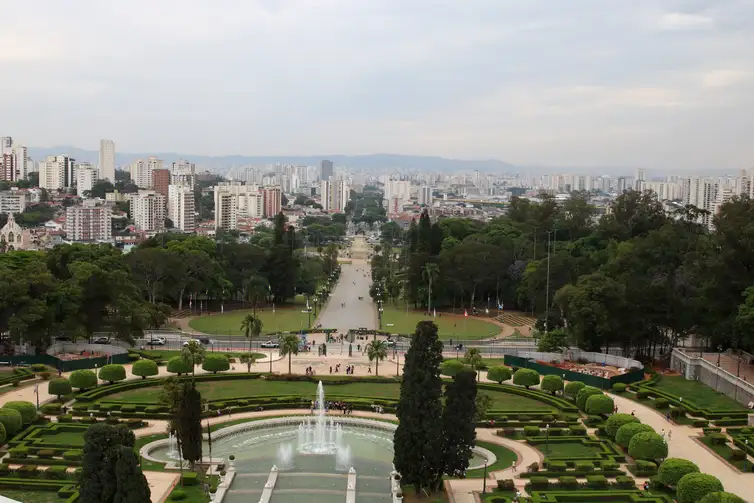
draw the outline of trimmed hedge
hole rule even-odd
[[[589,414],[604,415],[611,414],[614,409],[614,403],[613,399],[606,395],[602,394],[595,394],[588,397],[585,403],[585,411]]]
[[[583,382],[579,381],[572,381],[565,385],[564,390],[564,394],[571,397],[575,399],[579,391],[586,386]]]
[[[2,408],[16,410],[20,413],[22,420],[22,425],[27,426],[33,423],[38,418],[38,413],[35,405],[27,401],[9,401],[4,404]]]
[[[53,395],[57,395],[59,398],[64,395],[72,394],[72,386],[69,380],[63,377],[51,379],[48,383],[48,393]]]
[[[193,369],[191,364],[183,360],[181,356],[176,356],[169,359],[167,366],[167,371],[171,373],[175,373],[179,375],[191,373]]]
[[[460,360],[444,360],[440,366],[440,371],[442,375],[449,377],[453,377],[462,371],[470,369],[470,367],[466,365]]]
[[[487,373],[487,378],[500,384],[504,381],[511,379],[512,373],[510,368],[502,365],[498,365],[490,368]]]
[[[746,503],[745,500],[732,493],[724,492],[715,492],[713,493],[709,493],[700,500],[699,499],[699,503]]]
[[[202,365],[203,370],[210,372],[216,373],[220,371],[226,371],[230,369],[230,365],[229,360],[224,354],[211,353],[206,355],[204,361]]]
[[[520,386],[524,386],[527,390],[531,386],[535,386],[540,384],[540,374],[536,370],[525,368],[519,368],[513,375],[513,383]]]
[[[638,418],[629,414],[624,414],[620,413],[611,415],[607,420],[605,424],[605,429],[607,436],[614,440],[618,430],[622,426],[631,423],[636,423],[640,422]]]
[[[615,438],[616,443],[625,449],[629,448],[631,439],[638,433],[646,432],[650,432],[654,433],[654,429],[648,425],[640,423],[628,423],[620,427],[617,432]]]
[[[679,458],[666,458],[661,464],[657,472],[658,478],[663,484],[670,486],[675,486],[683,476],[689,473],[696,473],[700,471],[697,465],[690,460]]]
[[[116,382],[122,381],[126,379],[126,372],[124,366],[119,364],[109,364],[103,366],[99,371],[99,378],[112,384]]]
[[[12,438],[19,432],[20,432],[23,426],[23,419],[21,414],[18,410],[9,408],[0,408],[0,422],[4,427],[8,438]]]
[[[589,397],[595,395],[601,395],[602,391],[595,387],[589,386],[585,386],[579,391],[576,397],[576,404],[579,409],[585,410],[586,403]]]
[[[667,458],[668,452],[668,447],[662,436],[654,432],[641,432],[634,435],[629,442],[628,452],[631,457],[638,460],[654,460]]]
[[[540,385],[541,390],[549,392],[552,394],[562,391],[564,387],[564,383],[562,378],[557,375],[552,374],[550,375],[545,375],[542,379]]]
[[[709,493],[720,492],[724,491],[723,486],[719,479],[711,475],[700,473],[688,473],[679,480],[677,486],[677,495],[678,503],[697,503]]]
[[[69,379],[72,387],[83,391],[90,388],[95,388],[97,385],[97,375],[92,370],[74,370],[71,374]]]

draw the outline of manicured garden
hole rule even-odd
[[[382,329],[391,333],[404,334],[413,333],[419,321],[432,321],[437,325],[439,336],[443,339],[452,339],[456,341],[483,339],[493,337],[501,331],[499,326],[479,318],[469,317],[464,317],[462,312],[455,316],[444,314],[433,317],[426,313],[389,306],[385,306],[382,315]]]
[[[652,387],[659,391],[678,397],[700,409],[705,409],[723,411],[739,411],[746,410],[743,404],[737,402],[725,395],[716,391],[708,386],[699,381],[686,379],[682,376],[662,376]]]
[[[296,332],[300,330],[309,328],[309,320],[314,323],[314,313],[310,316],[300,308],[292,307],[279,309],[256,309],[256,315],[263,323],[263,334],[283,331]],[[191,329],[213,336],[231,335],[236,336],[243,336],[241,325],[243,319],[254,311],[250,309],[234,311],[222,314],[216,314],[195,318],[188,323]]]

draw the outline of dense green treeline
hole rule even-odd
[[[433,224],[426,213],[404,233],[393,222],[382,226],[383,242],[373,260],[373,296],[379,290],[386,300],[414,305],[462,309],[497,310],[497,300],[506,308],[530,312],[539,317],[538,327],[543,330],[545,317],[556,346],[568,342],[596,352],[612,344],[642,355],[671,347],[693,333],[702,336],[709,347],[753,348],[754,344],[754,202],[745,196],[731,199],[713,218],[715,230],[710,231],[695,222],[704,212],[694,207],[683,208],[669,216],[653,194],[628,191],[616,199],[600,219],[583,194],[575,193],[571,199],[561,203],[544,194],[538,202],[513,197],[507,215],[485,223],[464,219],[442,219]],[[403,245],[398,254],[393,246],[399,242]],[[550,251],[548,289],[548,247]]]

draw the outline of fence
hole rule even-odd
[[[112,345],[103,345],[76,343],[57,343],[46,350],[53,354],[19,355],[0,357],[1,363],[7,363],[14,366],[20,366],[41,363],[65,372],[82,369],[91,369],[111,363],[125,364],[130,362],[127,351],[120,347]],[[69,360],[63,360],[53,355],[57,352],[74,352],[78,353],[82,351],[92,351],[108,353],[107,356]]]
[[[754,402],[754,385],[719,367],[699,356],[693,356],[675,347],[671,355],[671,368],[680,373],[687,379],[700,381],[719,392],[745,405]]]
[[[546,353],[526,351],[517,351],[518,355],[506,354],[503,361],[507,366],[532,369],[543,375],[559,375],[568,381],[578,381],[602,389],[610,389],[614,383],[629,383],[643,380],[644,375],[643,368],[640,363],[633,360],[639,368],[610,378],[604,378],[540,363],[535,360],[561,362],[565,360],[564,355],[557,353]],[[600,353],[578,352],[582,353],[580,358],[588,358],[584,355],[603,355]],[[589,360],[595,363],[604,363],[599,361]]]

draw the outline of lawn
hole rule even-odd
[[[413,333],[418,322],[428,320],[437,324],[440,337],[444,339],[452,339],[456,341],[490,338],[500,333],[500,327],[494,324],[478,318],[460,316],[442,315],[435,317],[430,316],[425,313],[386,306],[382,315],[382,329],[392,333],[407,334]]]
[[[282,331],[294,332],[308,328],[310,316],[299,308],[286,308],[277,310],[267,309],[257,309],[256,314],[263,322],[263,334],[271,332]],[[243,336],[240,326],[245,316],[252,313],[251,309],[198,317],[189,322],[189,326],[194,330],[216,336],[228,335]],[[313,324],[315,317],[313,311],[310,318]]]
[[[42,436],[44,443],[48,444],[65,445],[71,445],[82,446],[84,445],[83,436],[83,430],[76,432],[58,432],[54,433],[50,432],[45,432]]]
[[[258,395],[288,395],[315,396],[317,384],[310,382],[268,381],[261,379],[198,382],[197,387],[204,399],[215,400]],[[341,397],[345,396],[377,398],[398,398],[400,390],[400,383],[383,383],[356,382],[348,384],[325,386],[325,395]],[[554,410],[551,406],[530,398],[501,392],[482,390],[479,392],[488,395],[492,398],[492,409],[526,411]],[[126,391],[107,396],[105,400],[110,401],[117,400],[136,403],[157,403],[160,395],[154,387]]]
[[[16,490],[4,489],[0,491],[0,495],[1,495],[7,498],[25,503],[62,503],[67,500],[58,497],[56,491],[39,491],[35,492],[24,490]]]
[[[487,467],[488,473],[494,471],[507,469],[511,466],[513,462],[517,460],[517,456],[515,452],[500,445],[486,442],[476,442],[477,446],[484,448],[494,453],[497,458],[495,462]],[[482,478],[484,475],[484,468],[479,468],[481,469],[470,470],[466,473],[467,478]]]
[[[591,447],[580,442],[559,442],[551,440],[546,444],[536,445],[532,446],[542,451],[547,456],[551,456],[555,458],[577,458],[592,457],[597,455],[603,450]]]
[[[725,410],[736,411],[747,410],[743,405],[720,393],[699,381],[685,379],[683,376],[663,376],[652,387],[680,398],[699,408],[704,409],[723,411]]]
[[[181,355],[181,351],[175,350],[174,351],[168,350],[150,350],[145,351],[150,355],[163,357],[163,359],[168,360],[173,357]],[[229,354],[233,357],[237,358],[242,354],[239,352],[225,352],[220,350],[216,350],[215,352],[225,354]],[[253,352],[252,355],[257,359],[261,359],[269,356],[268,354]],[[214,352],[210,350],[206,350],[205,354],[209,354]]]

